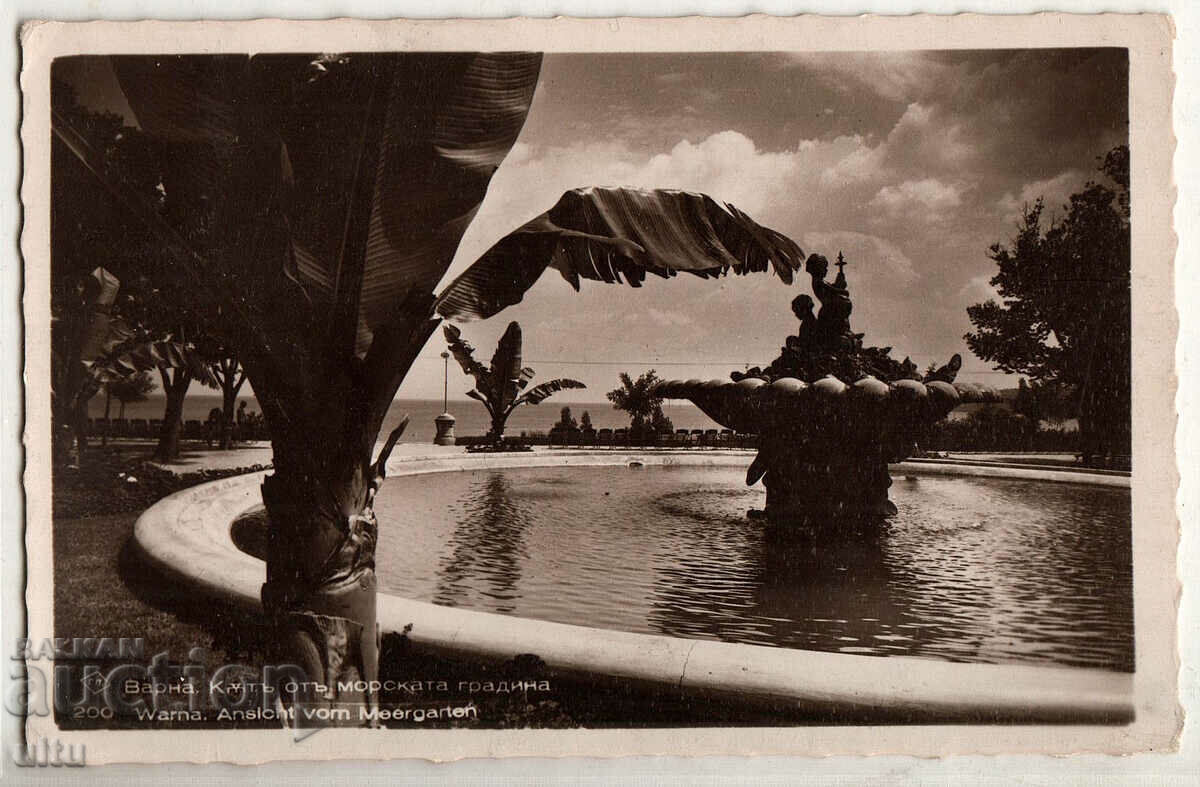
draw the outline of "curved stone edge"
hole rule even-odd
[[[908,657],[879,657],[807,651],[614,631],[445,607],[380,593],[377,617],[384,632],[403,632],[418,649],[448,657],[476,661],[506,661],[519,654],[536,653],[556,676],[640,685],[658,691],[713,698],[737,705],[772,708],[785,714],[825,714],[841,720],[918,723],[952,722],[1127,723],[1133,720],[1133,675],[1100,670],[1018,665],[964,664]],[[147,510],[137,521],[133,538],[141,555],[163,574],[199,596],[256,617],[262,614],[259,595],[266,564],[238,550],[229,535],[233,519],[259,504],[259,486],[266,471],[217,481],[170,495]],[[389,476],[490,467],[620,464],[730,464],[713,455],[624,452],[603,454],[409,457],[389,463]],[[1125,481],[1129,479],[1061,473],[1074,483]],[[912,465],[913,471],[933,472],[931,464]],[[990,467],[972,475],[999,475]],[[1026,469],[1012,477],[1031,478]],[[960,473],[957,465],[942,471]]]

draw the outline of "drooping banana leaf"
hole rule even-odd
[[[472,376],[478,385],[486,385],[490,379],[490,371],[486,366],[474,359],[473,354],[475,349],[471,344],[461,337],[461,330],[452,324],[446,322],[443,326],[443,331],[449,350],[464,372]]]
[[[561,378],[548,381],[540,384],[531,389],[516,400],[516,404],[528,404],[537,405],[557,392],[566,389],[581,389],[586,388],[585,384],[576,380],[565,378]]]
[[[491,402],[478,390],[473,389],[465,393],[467,396],[476,400],[484,404],[490,414],[493,414],[493,408]]]
[[[157,368],[187,368],[194,380],[213,388],[219,387],[219,383],[208,362],[191,344],[167,339],[152,340],[143,333],[133,333],[124,340],[112,346],[103,354],[94,359],[88,366],[89,373],[99,384],[113,382],[139,372]]]
[[[298,287],[334,345],[363,356],[379,329],[415,317],[400,308],[414,292],[429,292],[443,274],[487,190],[489,180],[520,133],[537,82],[540,54],[406,53],[353,53],[333,56],[263,54],[257,56],[113,58],[118,80],[144,131],[172,146],[164,185],[183,184],[221,206],[219,213],[227,225],[213,238],[227,238],[232,248],[207,249],[207,258],[234,275],[261,265],[278,265]],[[285,252],[271,258],[272,245],[263,239],[273,228],[286,235]]]
[[[457,319],[486,318],[518,302],[548,267],[556,269],[578,291],[581,279],[640,286],[647,273],[669,278],[682,270],[703,278],[772,270],[787,284],[805,260],[802,250],[786,236],[760,225],[737,208],[702,194],[669,190],[646,191],[626,188],[586,188],[565,192],[554,207],[501,239],[442,292],[435,307],[442,316]]]

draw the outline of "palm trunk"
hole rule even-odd
[[[173,376],[165,370],[160,370],[166,396],[166,406],[162,428],[155,454],[156,461],[164,462],[173,461],[179,457],[182,422],[183,403],[191,380],[191,373],[186,368],[176,368]]]

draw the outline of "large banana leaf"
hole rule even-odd
[[[799,269],[805,259],[802,250],[786,236],[762,226],[732,205],[721,203],[704,194],[666,190],[647,191],[624,188],[586,188],[565,192],[555,206],[500,240],[442,292],[437,303],[438,312],[446,318],[486,318],[519,301],[548,267],[556,269],[578,291],[581,279],[640,286],[648,272],[666,278],[682,271],[704,277],[774,270],[785,283],[791,283],[793,271]]]
[[[515,399],[520,390],[520,379],[522,372],[522,332],[518,322],[512,321],[499,341],[491,362],[492,388],[499,397],[501,409],[508,407]]]
[[[583,389],[587,386],[579,381],[567,378],[559,378],[542,383],[529,390],[516,401],[516,405],[525,404],[537,405],[557,392],[566,389]]]
[[[231,248],[209,249],[206,258],[227,269],[213,272],[233,276],[278,263],[303,290],[305,307],[315,310],[317,323],[362,357],[378,330],[408,315],[399,313],[414,291],[431,292],[450,262],[487,189],[490,178],[518,136],[530,104],[540,68],[540,54],[366,53],[331,56],[275,55],[205,57],[114,57],[117,78],[144,131],[171,146],[164,186],[199,190],[229,226],[212,236],[226,239]],[[260,260],[263,233],[277,225],[283,228],[288,249],[278,260]],[[272,221],[263,221],[262,211],[276,205]]]

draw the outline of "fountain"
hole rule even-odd
[[[813,253],[804,264],[821,309],[814,315],[812,297],[802,293],[791,304],[800,322],[798,333],[788,337],[778,357],[769,366],[731,373],[731,380],[674,380],[660,383],[655,392],[665,398],[688,399],[715,421],[739,432],[758,435],[758,454],[747,471],[748,486],[761,479],[767,489],[766,510],[749,512],[773,522],[815,524],[853,520],[875,520],[897,513],[887,494],[891,481],[887,465],[910,456],[919,437],[961,403],[998,401],[997,393],[985,386],[953,382],[962,362],[957,353],[947,364],[922,378],[910,358],[898,362],[890,356],[891,348],[863,347],[862,334],[852,333],[849,322],[852,306],[845,273],[845,259],[839,252],[834,282],[826,282],[829,264],[825,257]]]

